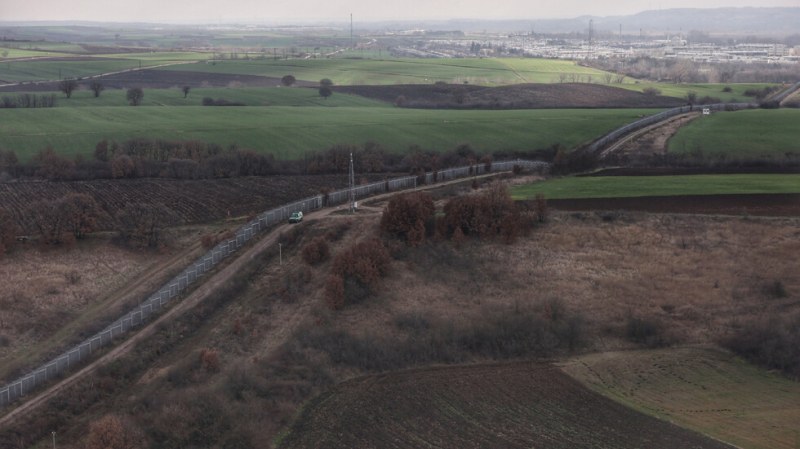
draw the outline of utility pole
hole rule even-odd
[[[57,432],[53,431],[51,432],[52,436],[53,449],[56,449],[56,445],[55,440],[56,433]]]
[[[350,155],[349,168],[349,202],[350,214],[354,213],[355,208],[354,187],[354,171],[353,156],[351,151]]]
[[[588,41],[589,45],[589,52],[588,57],[592,56],[593,36],[594,31],[593,28],[593,19],[590,19],[589,26],[589,37]]]
[[[282,265],[282,243],[279,243],[279,265]]]
[[[350,40],[351,48],[356,48],[354,47],[353,32],[353,15],[351,12],[350,17]]]

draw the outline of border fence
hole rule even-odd
[[[657,114],[646,117],[619,128],[592,142],[587,149],[590,153],[594,153],[614,142],[626,135],[669,118],[685,113],[693,111],[701,111],[706,108],[715,111],[731,111],[754,108],[759,106],[753,103],[716,103],[718,104],[696,105],[689,105],[667,110]]]
[[[791,95],[795,93],[800,87],[800,80],[788,88],[784,90],[778,94],[769,99],[778,103],[782,102]]]
[[[299,200],[264,212],[239,228],[233,237],[218,244],[196,260],[136,307],[100,331],[46,363],[0,389],[0,407],[6,406],[54,378],[62,375],[114,340],[153,318],[156,314],[201,277],[210,271],[223,260],[241,248],[256,235],[270,227],[287,220],[293,211],[301,211],[305,213],[325,207],[344,204],[350,200],[350,188]],[[550,164],[540,161],[516,160],[479,164],[427,173],[423,176],[408,176],[353,187],[353,198],[358,199],[392,191],[397,191],[417,188],[418,178],[427,184],[486,173],[508,171],[517,166],[527,169],[545,170]]]

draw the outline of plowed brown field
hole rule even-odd
[[[617,87],[594,84],[577,83],[535,84],[531,83],[496,87],[485,87],[469,85],[400,85],[370,86],[340,86],[333,88],[338,92],[360,95],[369,98],[395,103],[400,96],[404,97],[404,106],[422,108],[497,109],[560,108],[645,108],[682,106],[685,102],[676,98],[660,96],[651,96]]]
[[[669,449],[731,448],[725,444],[666,422],[644,415],[589,390],[556,368],[543,363],[520,362],[510,363],[424,369],[366,377],[344,383],[312,401],[284,439],[281,448],[546,448],[550,449],[603,448],[624,449],[628,448]]]
[[[650,212],[727,215],[789,216],[800,216],[800,194],[733,194],[729,195],[710,195],[664,196],[620,198],[592,198],[548,200],[548,204],[555,209],[571,211],[596,210],[621,210]]]
[[[113,225],[112,217],[118,210],[131,203],[161,203],[176,213],[185,224],[203,223],[231,216],[256,214],[292,201],[319,194],[323,188],[341,188],[346,186],[346,176],[323,175],[319,176],[279,176],[236,178],[216,180],[193,180],[187,181],[164,179],[104,180],[66,182],[34,182],[0,183],[0,209],[6,210],[22,224],[25,232],[34,233],[34,227],[24,210],[35,201],[57,199],[71,193],[83,193],[91,195],[108,214],[99,224],[101,229],[111,229]]]

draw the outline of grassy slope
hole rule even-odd
[[[737,174],[733,175],[644,176],[594,177],[566,177],[543,182],[514,187],[511,195],[516,199],[529,199],[540,193],[549,199],[660,196],[720,194],[765,193],[800,193],[800,175]]]
[[[725,102],[755,102],[756,100],[751,97],[745,97],[744,92],[749,89],[762,89],[769,86],[774,86],[774,84],[755,83],[731,84],[711,84],[707,83],[693,84],[679,84],[667,83],[642,82],[634,84],[627,83],[614,85],[619,87],[641,92],[646,88],[650,87],[655,88],[661,91],[661,95],[685,99],[690,91],[697,94],[698,100],[706,96],[717,98]],[[731,92],[722,92],[723,88],[727,86],[731,88]]]
[[[73,61],[23,61],[0,64],[0,79],[11,82],[28,81],[55,80],[62,78],[78,78],[140,67],[140,60],[128,59],[93,58],[93,60]],[[157,61],[141,61],[141,66],[144,67],[157,64]]]
[[[691,122],[688,126],[681,128],[669,143],[669,151],[679,153],[691,153],[700,152],[708,156],[723,156],[729,158],[779,157],[791,152],[800,156],[800,110],[796,109],[762,110],[758,109],[740,111],[733,113],[719,113]]]
[[[339,85],[366,84],[431,83],[441,81],[458,83],[467,82],[483,85],[513,84],[527,82],[552,82],[557,80],[559,73],[576,73],[598,77],[605,72],[579,66],[575,62],[535,59],[494,59],[397,59],[365,60],[343,59],[304,60],[219,61],[214,64],[190,64],[171,68],[175,69],[217,73],[229,73],[281,77],[290,73],[298,79],[312,81],[329,78]]]
[[[106,54],[94,56],[89,60],[62,60],[56,61],[44,60],[32,61],[28,60],[16,61],[0,61],[0,80],[11,82],[51,80],[62,78],[73,78],[86,77],[111,72],[142,67],[149,67],[163,64],[180,63],[205,59],[209,57],[207,53],[187,52],[153,52],[151,53],[138,53]],[[46,55],[57,57],[68,57],[73,55],[57,54],[51,54],[40,52],[37,56]]]
[[[102,107],[0,110],[0,147],[16,150],[20,160],[28,160],[33,153],[49,145],[65,155],[83,154],[90,156],[97,142],[105,138],[121,141],[135,137],[209,141],[224,145],[235,144],[258,151],[271,152],[277,157],[285,159],[301,157],[305,152],[324,149],[338,143],[359,144],[371,140],[379,143],[391,151],[404,152],[414,143],[428,149],[447,150],[467,141],[478,151],[529,150],[548,147],[558,142],[570,147],[592,139],[641,115],[653,112],[649,110],[554,110],[476,111],[420,110],[353,107],[332,108],[316,107],[217,107],[187,106],[183,107]]]
[[[563,369],[591,388],[624,404],[747,449],[795,449],[800,443],[800,435],[797,425],[800,420],[800,384],[757,368],[735,357],[717,350],[692,348],[681,348],[652,351],[635,351],[593,354],[569,361]]]

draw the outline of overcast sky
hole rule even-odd
[[[633,14],[645,10],[689,7],[694,8],[710,8],[728,6],[800,6],[800,0],[612,0],[608,1],[594,0],[390,0],[128,0],[0,0],[0,21],[33,20],[82,20],[123,22],[140,21],[177,22],[198,21],[211,22],[240,20],[274,22],[325,21],[329,22],[348,21],[349,13],[353,13],[356,21],[399,19],[421,20],[430,19],[470,18],[505,19],[569,18],[587,14],[601,16]]]

